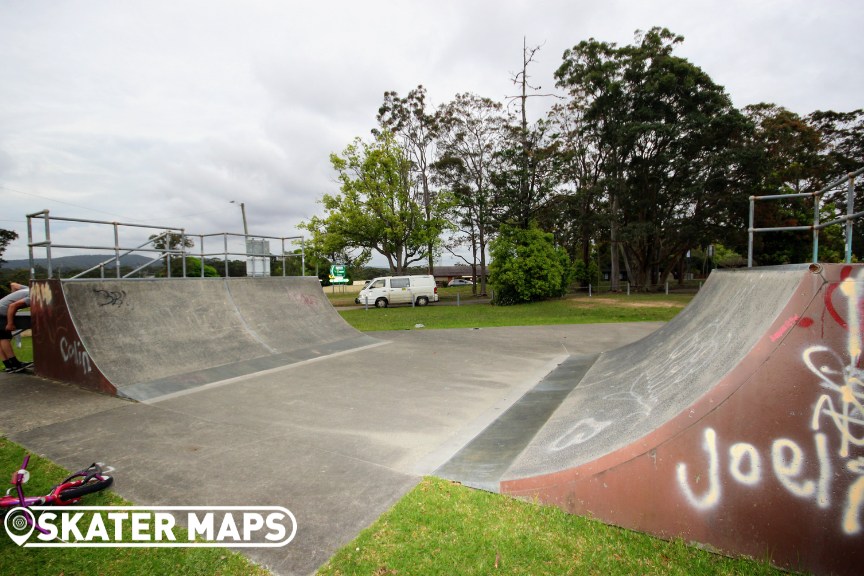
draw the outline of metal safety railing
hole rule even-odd
[[[830,183],[819,190],[814,192],[757,196],[750,196],[748,235],[748,268],[753,267],[753,254],[754,234],[759,233],[781,231],[812,231],[813,241],[812,262],[818,262],[819,242],[819,231],[829,226],[846,223],[845,238],[846,242],[845,253],[845,262],[851,262],[852,252],[852,243],[853,221],[864,215],[864,211],[854,211],[855,178],[864,174],[864,168],[860,168]],[[812,197],[814,204],[813,225],[754,228],[755,206],[755,201],[761,201]],[[845,184],[847,185],[846,202],[846,214],[828,222],[820,222],[821,197],[827,193],[838,189]]]
[[[246,260],[247,275],[270,275],[270,259],[275,258],[281,261],[282,276],[286,276],[286,261],[290,258],[301,258],[300,274],[305,276],[305,245],[303,236],[280,237],[232,233],[188,234],[181,228],[52,216],[47,210],[27,215],[29,265],[31,280],[36,278],[37,262],[35,250],[45,249],[45,265],[47,277],[54,277],[54,250],[63,249],[96,251],[100,253],[110,252],[112,256],[64,280],[80,279],[99,269],[101,278],[105,277],[105,268],[113,268],[116,278],[128,278],[150,267],[157,262],[164,261],[166,277],[171,278],[173,261],[181,262],[181,277],[187,278],[187,258],[200,257],[200,276],[205,277],[205,258],[219,258],[224,262],[224,275],[229,277],[229,256],[243,256]],[[75,232],[95,236],[97,232],[108,229],[112,240],[110,244],[94,242],[55,241],[52,235],[51,223],[76,223],[88,225],[87,231],[79,229]],[[123,259],[133,254],[147,254],[147,261],[124,273],[121,269]],[[221,250],[205,251],[205,240],[221,237]],[[136,236],[131,230],[149,229],[157,232],[141,242],[141,237],[130,239],[125,236]],[[199,239],[199,251],[193,254],[187,248],[193,238]],[[277,241],[281,248],[278,255],[270,254],[269,241]],[[33,221],[44,221],[41,237],[37,239]],[[286,241],[300,246],[299,254],[286,251]],[[241,238],[242,248],[236,248],[236,240]]]
[[[286,258],[301,257],[301,276],[305,276],[305,249],[303,236],[280,237],[264,236],[250,236],[245,234],[229,233],[212,233],[195,235],[200,239],[200,256],[203,263],[205,257],[222,256],[225,267],[225,276],[228,277],[228,256],[243,256],[249,259],[258,259],[270,257],[268,244],[267,255],[261,252],[262,243],[272,239],[281,242],[280,256],[282,265],[282,275],[285,276],[286,266]],[[215,252],[205,252],[205,239],[221,237],[223,242],[223,250]],[[238,252],[229,251],[229,241],[231,237],[244,238],[246,250]],[[285,245],[285,241],[300,241],[301,250],[299,255],[288,253]]]

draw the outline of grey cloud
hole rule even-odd
[[[355,136],[368,136],[385,90],[396,90],[403,95],[420,83],[427,87],[430,103],[436,106],[465,91],[501,100],[515,91],[510,76],[519,69],[523,35],[530,45],[544,44],[531,73],[534,83],[551,90],[563,50],[589,37],[621,43],[632,42],[634,30],[661,25],[687,37],[680,52],[725,86],[738,106],[770,100],[804,114],[818,108],[847,110],[859,107],[862,88],[856,36],[864,19],[864,4],[841,0],[774,2],[688,0],[576,2],[561,0],[483,2],[443,1],[289,3],[271,0],[232,3],[156,0],[132,5],[104,0],[0,2],[0,225],[25,235],[24,214],[47,208],[60,215],[98,219],[130,218],[203,232],[240,230],[239,208],[228,200],[245,202],[251,228],[261,234],[284,235],[321,209],[315,201],[336,188],[328,154],[341,151]],[[6,259],[26,256],[26,245],[20,240],[7,250]]]

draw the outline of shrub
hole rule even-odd
[[[541,300],[563,296],[566,292],[573,276],[573,269],[566,251],[554,246],[552,235],[543,232],[533,225],[528,230],[504,225],[501,229],[500,234],[489,244],[492,262],[490,266],[490,282],[495,293],[494,302],[501,305],[510,305]]]

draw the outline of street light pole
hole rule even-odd
[[[248,236],[248,229],[245,208],[245,203],[241,202],[238,204],[240,205],[243,223],[244,235]],[[231,199],[230,203],[238,203]]]

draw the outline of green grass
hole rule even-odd
[[[424,307],[396,306],[384,309],[356,309],[339,311],[346,321],[360,331],[399,330],[413,329],[418,323],[428,329],[461,328],[507,326],[654,321],[669,321],[693,298],[693,294],[649,295],[635,295],[605,294],[601,296],[590,297],[586,295],[572,296],[561,299],[515,306],[493,306],[489,304],[468,304],[461,306],[447,306],[440,303]]]
[[[4,529],[0,528],[0,574],[59,575],[71,576],[76,575],[122,574],[126,576],[148,576],[154,574],[193,575],[255,575],[264,576],[270,573],[243,556],[223,548],[64,548],[60,549],[24,548],[15,545],[6,535]],[[31,474],[29,482],[25,486],[25,495],[45,494],[70,473],[46,459],[32,455],[28,467]],[[0,478],[8,479],[21,465],[25,452],[22,447],[4,438],[0,438]],[[80,505],[131,505],[112,492],[107,491],[85,496]],[[90,464],[82,461],[82,467]],[[86,518],[80,525],[86,525]]]
[[[317,573],[322,576],[373,575],[433,575],[442,574],[463,576],[496,574],[509,575],[653,574],[672,575],[779,575],[785,573],[763,562],[746,559],[733,559],[688,546],[683,541],[664,541],[640,533],[609,526],[591,519],[567,514],[557,509],[471,489],[440,479],[426,478],[411,492],[323,566]]]
[[[17,339],[13,339],[12,342],[13,350],[17,358],[23,362],[28,362],[33,360],[32,337],[21,337],[21,348],[18,348]]]
[[[468,302],[480,300],[488,300],[488,297],[475,296],[472,292],[472,286],[458,286],[456,287],[439,287],[438,290],[439,297],[442,302],[456,302],[458,298],[461,302]],[[325,288],[325,295],[333,306],[338,307],[357,306],[354,300],[357,296],[359,292],[346,290],[343,293],[339,288],[335,288],[332,293],[330,288]]]

